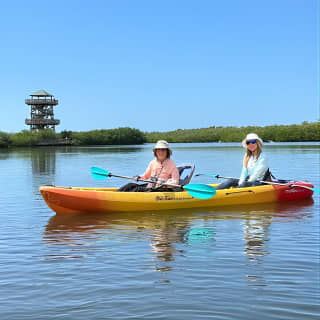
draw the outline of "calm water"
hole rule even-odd
[[[1,222],[0,245],[0,319],[232,319],[320,319],[319,299],[320,295],[319,195],[305,201],[289,203],[247,206],[210,210],[206,209],[118,214],[101,214],[64,216],[56,215],[46,206],[39,193],[39,186],[46,184],[69,186],[120,186],[128,181],[115,178],[102,181],[93,180],[90,175],[90,166],[98,166],[120,175],[135,175],[143,172],[151,158],[152,145],[142,146],[43,148],[0,151],[0,218]],[[272,171],[277,177],[310,181],[319,189],[319,160],[320,144],[267,144],[265,148]],[[173,159],[178,163],[189,161],[195,162],[197,173],[214,173],[227,176],[239,176],[243,151],[239,144],[172,144],[174,152]],[[204,177],[193,178],[194,183],[215,182]]]

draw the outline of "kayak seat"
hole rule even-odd
[[[274,176],[271,172],[269,168],[268,168],[262,180],[265,181],[280,183],[288,183],[289,181],[290,180],[279,179]]]
[[[179,184],[182,186],[189,184],[192,177],[195,169],[195,165],[190,163],[183,163],[179,165],[178,164],[177,168],[179,172],[180,178]]]

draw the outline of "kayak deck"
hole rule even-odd
[[[97,188],[44,186],[40,187],[40,192],[48,206],[57,213],[121,212],[147,211],[192,208],[228,206],[244,204],[250,204],[283,201],[301,199],[311,197],[313,193],[311,190],[304,188],[275,185],[263,185],[261,186],[218,190],[212,198],[204,200],[193,197],[185,191],[181,192],[116,192],[118,188]],[[305,182],[295,182],[295,183],[313,188],[312,184]]]

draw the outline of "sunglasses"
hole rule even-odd
[[[254,144],[258,141],[256,140],[248,140],[247,142],[246,140],[246,145],[253,144]]]

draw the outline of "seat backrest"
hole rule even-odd
[[[190,163],[183,163],[177,166],[179,173],[180,177],[180,181],[179,184],[183,186],[189,184],[190,181],[193,175],[195,169],[195,165]]]
[[[269,168],[268,168],[264,175],[264,178],[263,176],[262,181],[268,181],[272,182],[273,180],[273,182],[278,181],[278,180],[271,172]]]
[[[262,180],[263,181],[267,181],[279,183],[288,183],[289,181],[290,180],[279,179],[274,176],[271,172],[269,168],[268,168]]]

